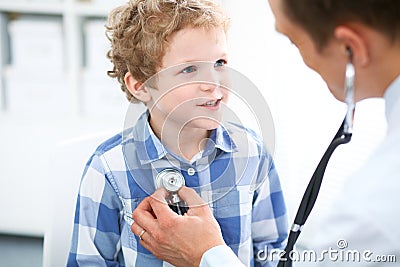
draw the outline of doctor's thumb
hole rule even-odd
[[[197,194],[195,190],[192,189],[185,186],[183,186],[178,192],[179,197],[184,201],[185,201],[189,208],[206,205],[206,204],[202,198]]]

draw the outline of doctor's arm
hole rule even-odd
[[[219,225],[213,216],[207,204],[199,197],[195,191],[184,186],[179,192],[180,198],[184,200],[190,207],[188,211],[184,216],[178,215],[169,208],[165,201],[166,191],[162,189],[157,190],[153,195],[143,200],[133,213],[133,218],[135,222],[132,226],[132,230],[134,234],[139,235],[144,228],[146,232],[142,236],[141,244],[157,257],[170,263],[176,266],[193,266],[210,267],[219,266],[242,267],[244,266],[228,246],[224,242]]]

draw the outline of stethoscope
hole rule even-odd
[[[181,187],[185,185],[185,181],[183,175],[176,169],[169,168],[163,170],[159,173],[157,175],[155,179],[155,184],[157,189],[160,188],[164,188],[168,192],[168,196],[166,198],[167,203],[172,210],[181,216],[187,212],[188,208],[185,202],[180,199],[178,195],[178,192]]]
[[[349,143],[351,139],[353,130],[353,122],[355,109],[354,96],[354,83],[355,71],[354,66],[352,63],[352,52],[348,47],[347,51],[350,61],[346,66],[345,79],[345,102],[347,105],[347,111],[344,120],[323,156],[313,174],[304,194],[298,209],[294,222],[291,227],[286,247],[281,255],[278,267],[288,267],[292,266],[292,260],[291,256],[295,244],[312,209],[316,201],[321,185],[326,168],[330,158],[334,151],[339,145]]]

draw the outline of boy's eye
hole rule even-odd
[[[219,59],[221,60],[217,60],[214,65],[215,67],[219,67],[223,66],[227,64],[227,61],[223,59]]]
[[[184,73],[191,73],[197,70],[197,67],[195,66],[191,66],[187,67],[180,72]]]

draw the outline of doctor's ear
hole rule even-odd
[[[334,31],[334,35],[336,39],[344,45],[345,51],[350,61],[354,64],[364,66],[368,64],[370,60],[369,42],[368,38],[366,38],[366,35],[362,34],[362,25],[359,30],[352,27],[342,25],[344,26],[338,26]]]
[[[147,87],[141,82],[140,82],[134,78],[130,72],[127,72],[124,77],[124,81],[127,88],[132,95],[139,100],[144,103],[148,103],[152,98],[150,93]]]
[[[353,53],[351,48],[350,47],[346,47],[347,57],[348,55],[349,61],[350,62],[352,63],[353,59]]]

